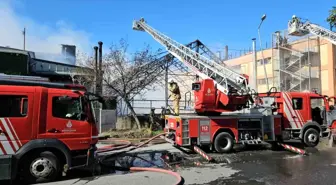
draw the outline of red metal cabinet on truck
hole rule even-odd
[[[165,130],[169,132],[168,137],[174,141],[178,146],[187,147],[195,145],[213,148],[218,152],[227,152],[231,151],[234,143],[259,144],[262,142],[275,142],[277,137],[281,136],[281,116],[277,115],[271,115],[267,116],[260,114],[243,114],[231,113],[218,116],[210,116],[186,115],[174,116],[166,115],[166,126]],[[223,140],[225,141],[223,145]]]

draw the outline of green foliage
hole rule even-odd
[[[330,24],[330,30],[333,30],[331,29],[336,28],[336,6],[333,6],[331,10],[329,10],[329,15],[326,21]]]

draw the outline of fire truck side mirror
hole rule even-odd
[[[197,83],[192,83],[192,90],[197,91],[201,89],[201,85],[198,81]]]
[[[21,104],[20,109],[21,115],[26,116],[27,114],[28,109],[27,111],[28,105],[28,99],[26,98],[22,98],[21,100]]]

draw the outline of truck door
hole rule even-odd
[[[0,151],[0,155],[5,154],[3,155],[15,154],[21,146],[32,139],[33,135],[33,126],[32,122],[34,95],[33,93],[24,93],[8,92],[0,91]]]
[[[48,101],[48,106],[46,127],[46,131],[45,136],[48,138],[57,138],[61,140],[67,144],[71,149],[79,149],[88,148],[91,138],[91,126],[87,119],[87,115],[84,113],[86,104],[85,103],[83,97],[79,96],[78,94],[69,92],[66,97],[61,93],[57,94],[55,93],[49,94]]]
[[[304,124],[305,124],[309,117],[309,110],[306,108],[310,107],[306,95],[302,96],[302,94],[293,95],[288,93],[283,93],[284,95],[284,100],[287,104],[287,108],[286,113],[291,126],[294,129],[301,129],[303,125]]]
[[[326,111],[324,110],[325,108],[325,99],[322,97],[311,97],[310,100],[310,110],[311,120],[315,121],[321,125],[324,124],[326,124],[326,114],[325,116]]]

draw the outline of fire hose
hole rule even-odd
[[[173,184],[176,185],[180,185],[184,184],[183,182],[183,178],[177,173],[170,170],[167,170],[159,168],[139,167],[132,167],[124,168],[126,167],[109,166],[107,162],[105,161],[107,160],[115,155],[129,152],[138,148],[142,147],[158,137],[165,135],[165,133],[163,133],[155,136],[138,145],[132,145],[130,141],[124,140],[118,140],[116,141],[123,143],[118,145],[116,144],[110,145],[98,148],[96,152],[97,154],[105,152],[116,151],[120,150],[120,152],[114,153],[114,155],[107,155],[103,157],[103,158],[99,160],[99,164],[110,167],[114,168],[115,170],[126,171],[136,172],[137,171],[141,171],[158,172],[168,174],[173,176],[178,180]],[[124,150],[121,149],[126,149]]]

